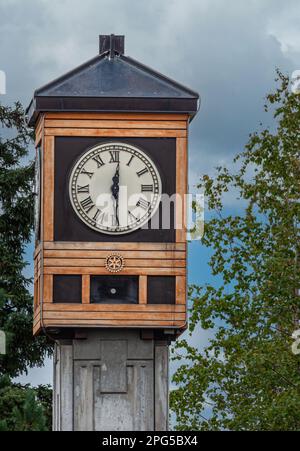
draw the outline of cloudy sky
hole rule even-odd
[[[190,145],[191,183],[195,182],[201,173],[212,170],[216,163],[230,161],[231,155],[241,148],[246,141],[248,134],[256,128],[262,116],[263,96],[272,88],[276,66],[289,74],[295,69],[300,69],[300,3],[296,0],[241,0],[153,0],[146,2],[134,0],[27,0],[0,0],[0,68],[7,73],[7,102],[18,99],[27,105],[35,88],[40,86],[96,55],[98,51],[98,34],[125,34],[127,54],[198,91],[202,100],[200,113],[192,124]]]
[[[247,143],[248,134],[256,129],[263,118],[263,96],[274,87],[275,70],[276,66],[287,74],[300,67],[300,4],[298,0],[176,0],[152,0],[148,2],[136,0],[0,0],[0,69],[7,73],[7,94],[0,99],[5,104],[19,99],[27,107],[34,89],[98,54],[98,34],[125,34],[125,53],[199,92],[202,100],[200,112],[190,127],[190,185],[194,184],[202,173],[212,173],[215,166],[221,163],[230,164],[231,157]],[[197,282],[207,279],[209,273],[205,264],[207,256],[199,244],[194,244],[191,249],[190,281]],[[51,379],[51,371],[47,371],[37,377],[39,382]]]

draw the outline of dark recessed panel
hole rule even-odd
[[[92,230],[82,222],[72,208],[69,197],[69,179],[71,171],[76,160],[91,147],[98,144],[107,142],[116,141],[127,143],[138,147],[151,157],[158,168],[162,182],[162,192],[171,196],[176,193],[176,138],[103,138],[65,137],[57,137],[55,140],[55,197],[54,220],[54,241],[61,241],[113,242],[175,242],[174,215],[174,207],[171,203],[171,227],[166,229],[159,228],[155,230],[140,229],[125,235],[108,235]],[[158,211],[151,220],[157,223]]]
[[[147,292],[147,304],[175,304],[176,292],[175,294],[176,280],[176,276],[148,276],[147,281],[148,279],[147,287],[148,285]]]
[[[82,303],[82,279],[81,275],[54,275],[53,280],[53,303]]]
[[[111,304],[138,304],[138,276],[91,276],[90,291],[90,303]]]

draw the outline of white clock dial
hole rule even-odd
[[[161,198],[162,186],[159,172],[153,161],[147,154],[137,147],[122,142],[112,142],[95,146],[80,157],[75,164],[70,175],[69,188],[70,199],[75,212],[84,223],[91,228],[103,233],[115,235],[125,234],[138,229],[147,223],[157,210]]]

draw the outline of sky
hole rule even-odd
[[[98,34],[125,34],[125,54],[130,56],[199,92],[201,97],[201,108],[190,127],[189,152],[189,178],[191,191],[202,174],[213,174],[215,166],[222,164],[230,165],[232,157],[244,147],[250,133],[258,129],[260,122],[265,120],[263,110],[264,96],[273,89],[276,66],[287,75],[300,68],[300,2],[296,0],[155,0],[148,1],[129,0],[0,0],[0,70],[5,71],[7,79],[7,94],[0,98],[1,102],[8,104],[19,99],[27,107],[35,89],[98,54]],[[208,263],[209,252],[197,242],[190,244],[189,265],[189,281],[195,283],[210,282]],[[49,361],[44,368],[31,371],[25,380],[34,384],[50,382],[52,377]],[[192,340],[203,347],[209,335],[200,331]],[[228,211],[237,208],[233,194],[225,200]],[[27,255],[28,261],[32,262],[32,246],[28,246]],[[28,266],[28,272],[32,272],[32,266]]]

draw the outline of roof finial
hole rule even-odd
[[[116,54],[121,55],[125,54],[124,53],[124,42],[125,38],[124,35],[116,35],[112,34],[110,35],[100,35],[99,38],[99,51],[100,55],[104,53],[110,54],[109,55],[109,57],[113,59]]]

